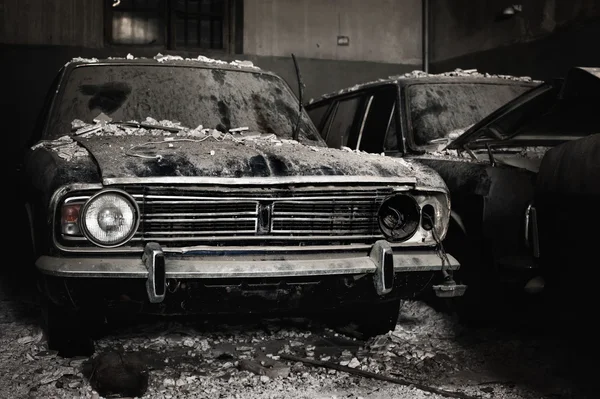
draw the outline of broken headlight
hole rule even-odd
[[[416,201],[412,196],[405,194],[397,194],[388,198],[382,203],[378,212],[378,220],[380,229],[387,240],[393,242],[401,242],[410,239],[418,229],[420,221],[420,208]]]
[[[135,233],[139,224],[139,210],[135,200],[126,193],[119,190],[110,190],[98,193],[90,198],[83,206],[80,213],[80,218],[81,228],[85,237],[95,244],[102,247],[116,247],[128,241]]]

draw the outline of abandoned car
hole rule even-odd
[[[573,321],[580,325],[585,316],[586,307],[579,304],[594,304],[598,302],[596,286],[600,275],[600,271],[594,263],[599,237],[597,227],[600,223],[600,214],[595,205],[600,203],[600,123],[597,123],[594,134],[556,146],[546,152],[542,161],[536,182],[535,198],[531,210],[531,244],[535,247],[540,266],[540,272],[554,313],[563,319]],[[596,106],[600,108],[600,102],[596,98]],[[585,279],[580,276],[585,269]],[[565,272],[565,264],[571,272]],[[573,213],[578,210],[582,212],[578,215]]]
[[[467,320],[479,322],[492,316],[517,292],[538,292],[544,287],[534,286],[538,280],[538,264],[526,229],[534,190],[536,173],[543,155],[549,147],[590,133],[572,128],[583,124],[593,114],[589,104],[575,111],[573,102],[562,100],[560,94],[563,81],[535,82],[528,78],[518,78],[457,71],[449,74],[431,75],[415,73],[360,85],[324,97],[307,105],[307,111],[330,147],[341,147],[415,160],[436,170],[444,179],[451,193],[452,207],[450,227],[443,245],[461,262],[460,279],[470,287],[455,308]],[[558,107],[562,110],[551,117],[546,115]],[[581,119],[577,116],[587,112],[588,118]],[[553,123],[556,129],[548,129]]]
[[[46,328],[50,346],[68,354],[94,351],[89,329],[112,311],[122,309],[154,314],[222,313],[280,311],[292,309],[329,310],[353,320],[363,334],[384,333],[396,325],[401,298],[408,298],[424,290],[433,290],[441,296],[462,294],[466,287],[454,284],[451,275],[460,264],[438,246],[448,228],[450,202],[446,184],[437,173],[425,165],[371,154],[356,154],[328,148],[287,84],[280,77],[245,63],[158,56],[153,59],[79,59],[68,63],[60,72],[49,95],[37,134],[25,159],[25,169],[29,183],[27,194],[35,263],[45,301]]]
[[[560,92],[560,101],[547,114],[547,123],[540,128],[559,134],[580,137],[549,149],[543,157],[536,180],[535,198],[531,210],[529,238],[540,265],[540,272],[555,313],[581,324],[581,320],[585,319],[584,308],[578,305],[582,303],[597,304],[596,285],[600,274],[593,264],[599,236],[597,228],[600,223],[600,215],[596,205],[600,200],[600,122],[596,115],[600,105],[600,68],[577,68],[570,71]],[[585,279],[581,276],[585,269]]]

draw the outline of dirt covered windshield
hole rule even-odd
[[[447,138],[454,139],[468,128],[485,117],[492,112],[521,94],[531,89],[530,85],[511,84],[445,83],[414,84],[408,88],[408,98],[413,135],[416,145],[425,146],[432,144],[437,140]]]
[[[169,120],[193,129],[200,125],[225,132],[234,128],[246,127],[251,131],[274,134],[282,138],[291,139],[298,118],[299,102],[282,80],[269,74],[236,70],[164,65],[90,65],[72,69],[49,122],[48,138],[57,138],[71,132],[71,122],[76,119],[90,123],[103,112],[115,121],[142,121],[149,117],[159,120]],[[323,145],[316,130],[304,111],[300,123],[299,140],[314,145]]]

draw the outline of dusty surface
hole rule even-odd
[[[283,360],[279,355],[288,354],[326,361],[376,373],[478,398],[585,398],[586,381],[593,373],[581,353],[557,338],[546,334],[504,331],[497,329],[471,330],[458,326],[453,319],[420,302],[405,302],[401,310],[401,320],[394,332],[365,342],[306,319],[250,319],[245,321],[219,320],[203,321],[153,319],[116,327],[97,343],[97,355],[114,356],[115,351],[148,369],[148,388],[143,398],[441,398],[446,397],[416,388]],[[63,359],[47,349],[44,337],[38,325],[38,310],[33,302],[26,303],[2,292],[0,301],[0,398],[98,398],[87,377],[93,364],[86,359]],[[97,374],[111,371],[96,369]]]
[[[64,135],[58,139],[42,141],[33,146],[32,150],[41,149],[54,153],[63,161],[79,163],[86,157],[93,157],[100,168],[103,178],[168,176],[197,176],[238,178],[243,177],[317,176],[336,175],[378,177],[402,177],[415,178],[418,186],[436,190],[445,190],[445,184],[433,170],[418,163],[361,151],[341,150],[324,147],[319,141],[309,146],[310,141],[301,142],[273,134],[252,132],[243,127],[224,133],[201,126],[191,129],[170,121],[157,121],[148,117],[146,126],[164,127],[173,131],[132,126],[113,125],[99,122],[93,125],[76,120],[71,123],[76,130],[74,137]],[[43,179],[46,184],[50,179]]]

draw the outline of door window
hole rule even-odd
[[[362,116],[362,112],[358,112],[364,101],[362,97],[355,97],[343,100],[338,103],[329,127],[327,131],[326,141],[329,147],[338,148],[345,146],[353,148],[351,137],[356,137],[358,133],[360,120]]]
[[[309,117],[317,128],[320,134],[324,138],[326,132],[323,128],[323,124],[325,116],[326,116],[326,112],[331,104],[330,102],[322,105],[315,108],[309,110],[308,113]]]
[[[396,86],[384,88],[374,92],[371,98],[362,130],[359,135],[358,148],[363,151],[374,153],[380,153],[386,151],[398,151],[398,132],[395,112],[396,108],[397,92]]]

